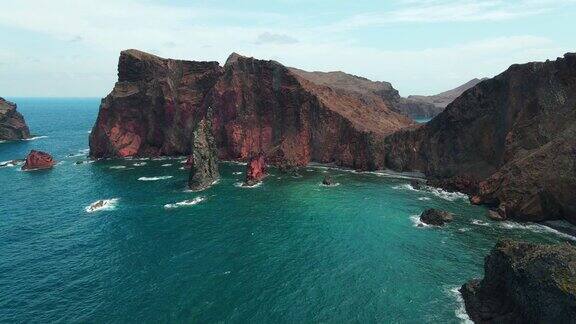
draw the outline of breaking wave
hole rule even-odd
[[[141,162],[137,163],[133,163],[133,166],[140,167],[138,166],[143,166],[147,164],[146,162]]]
[[[264,183],[261,181],[251,186],[246,185],[245,186],[243,182],[238,182],[234,183],[235,188],[236,187],[243,188],[255,188],[259,187]]]
[[[448,293],[454,297],[456,299],[458,306],[455,312],[456,317],[460,319],[461,323],[472,324],[473,324],[466,311],[465,307],[464,300],[459,290],[460,287],[456,287],[448,289]]]
[[[36,136],[29,138],[23,140],[28,141],[32,141],[45,138],[48,138],[48,136]]]
[[[169,163],[165,164],[160,165],[163,167],[169,167],[173,165]]]
[[[164,207],[166,209],[171,209],[183,207],[187,207],[195,205],[205,200],[205,197],[196,197],[196,198],[188,200],[186,200],[170,204],[165,204]]]
[[[109,169],[125,169],[126,167],[127,166],[119,165],[117,166],[110,166]]]
[[[502,228],[507,229],[517,229],[528,230],[537,233],[551,233],[566,239],[576,241],[576,237],[562,232],[547,226],[533,223],[529,223],[523,224],[515,222],[509,221],[504,221],[497,224]]]
[[[89,206],[85,207],[85,211],[89,213],[91,213],[104,210],[114,210],[116,207],[119,200],[118,198],[111,198],[113,199],[109,199],[99,200],[90,204]]]
[[[173,177],[174,176],[159,176],[155,177],[141,177],[137,179],[140,181],[155,181],[169,179]]]
[[[481,220],[475,219],[474,218],[471,222],[472,224],[482,226],[490,226],[490,224]]]
[[[419,215],[413,215],[409,217],[415,227],[429,227],[431,226],[427,224],[422,222]]]

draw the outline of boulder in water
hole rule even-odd
[[[453,220],[453,214],[446,211],[439,210],[435,209],[427,209],[422,213],[420,217],[420,221],[428,225],[441,226]]]
[[[324,180],[323,178],[322,184],[328,186],[333,186],[335,184],[331,176],[329,175],[325,175]]]
[[[500,241],[486,258],[484,268],[484,278],[480,280],[472,280],[462,286],[460,290],[464,299],[466,310],[473,321],[477,323],[573,323],[576,318],[576,248],[568,243],[552,245],[536,244],[508,241]]]
[[[50,169],[55,165],[55,161],[51,155],[45,152],[40,151],[32,150],[28,155],[23,166],[22,165],[22,170],[33,170]]]

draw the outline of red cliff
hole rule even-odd
[[[260,153],[250,158],[250,159],[247,165],[246,178],[244,184],[246,186],[252,186],[263,180],[266,175],[267,175],[266,170],[266,163],[264,155]]]
[[[189,155],[192,142],[192,134],[197,121],[204,118],[209,107],[212,111],[212,126],[219,157],[223,159],[247,161],[249,157],[262,152],[271,164],[304,165],[311,161],[330,163],[360,169],[375,169],[383,166],[384,156],[381,144],[385,136],[412,123],[409,119],[390,110],[384,101],[376,97],[369,100],[356,93],[316,84],[297,75],[279,63],[232,55],[223,68],[214,63],[179,61],[164,59],[134,50],[122,51],[119,64],[119,80],[111,94],[103,100],[97,122],[90,138],[91,156],[95,158],[117,156]]]

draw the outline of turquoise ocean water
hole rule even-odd
[[[569,239],[542,226],[492,222],[485,218],[485,208],[470,205],[463,196],[430,189],[414,191],[406,178],[375,173],[358,173],[315,166],[302,169],[300,178],[273,171],[260,187],[241,188],[244,166],[231,163],[221,163],[222,178],[214,187],[200,193],[186,192],[187,171],[180,170],[182,159],[106,161],[76,165],[75,161],[85,160],[88,147],[88,134],[97,115],[99,99],[46,99],[10,98],[18,103],[36,140],[0,143],[0,161],[23,158],[30,149],[49,150],[60,163],[50,171],[23,172],[17,167],[0,168],[0,322],[187,322],[266,323],[339,322],[458,323],[465,319],[456,288],[472,277],[481,277],[484,257],[497,239],[506,237],[539,242],[561,242]],[[445,228],[417,227],[417,215],[430,206],[456,213],[456,220]],[[89,213],[84,209],[99,199],[110,199],[109,209]],[[339,186],[323,187],[320,183],[325,174],[331,174]],[[176,204],[187,200],[195,203]]]

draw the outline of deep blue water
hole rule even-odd
[[[212,188],[200,193],[185,192],[187,172],[180,169],[182,159],[160,160],[103,161],[76,165],[75,161],[87,159],[88,133],[97,115],[99,99],[44,99],[10,98],[17,102],[33,133],[41,138],[30,141],[0,143],[0,161],[23,158],[30,149],[48,150],[60,163],[50,171],[21,172],[17,167],[0,168],[0,321],[12,322],[363,322],[456,323],[463,320],[462,307],[454,290],[470,278],[481,276],[484,257],[497,239],[507,237],[542,242],[558,242],[566,239],[542,226],[491,222],[485,216],[486,210],[470,204],[460,196],[432,190],[412,191],[407,179],[376,173],[357,173],[314,166],[302,170],[300,179],[273,171],[261,186],[254,188],[239,188],[244,165],[221,163],[222,179]],[[417,227],[415,217],[429,206],[456,212],[456,220],[445,228]],[[84,209],[99,199],[117,199],[111,209],[89,213]],[[327,172],[341,185],[335,187],[321,187],[320,182]],[[196,204],[172,209],[164,206],[196,198],[203,200]]]

